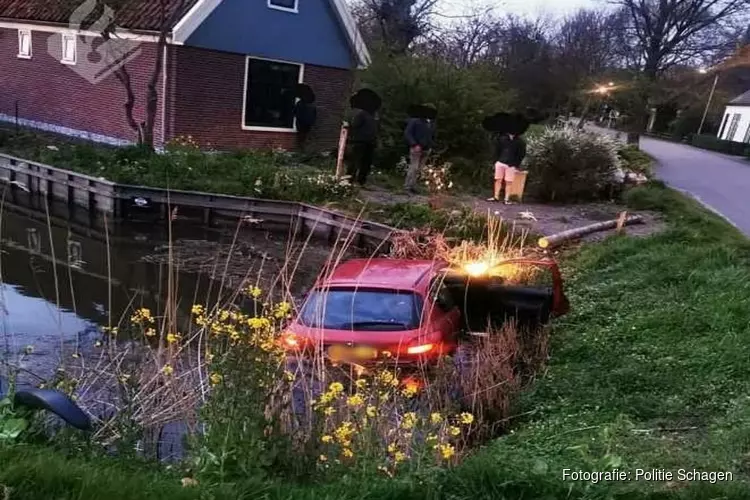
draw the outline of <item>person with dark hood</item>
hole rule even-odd
[[[417,106],[412,109],[411,116],[406,125],[404,136],[410,152],[410,160],[409,167],[405,182],[405,189],[409,192],[413,194],[417,192],[416,188],[420,173],[430,152],[434,146],[435,126],[434,122],[437,112],[434,105],[426,104],[421,106]]]
[[[354,112],[352,118],[348,125],[348,140],[351,147],[351,153],[347,173],[351,178],[361,186],[365,186],[372,166],[376,149],[379,127],[376,114],[380,106],[380,99],[374,92],[365,90],[356,93],[350,102]]]
[[[317,119],[316,97],[311,87],[305,84],[299,84],[296,89],[296,102],[293,110],[295,121],[299,148],[302,153],[306,152],[309,135]]]
[[[523,115],[517,114],[508,118],[507,123],[498,131],[495,145],[494,184],[494,190],[493,197],[488,201],[500,201],[501,193],[504,193],[504,204],[510,204],[510,187],[514,182],[516,173],[521,169],[523,161],[526,155],[526,143],[522,136],[528,128],[529,124],[527,120]]]

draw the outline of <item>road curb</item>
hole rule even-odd
[[[706,202],[702,200],[699,196],[687,190],[679,188],[673,187],[672,188],[688,196],[693,199],[706,209],[718,216],[728,223],[742,234],[747,236],[744,231],[727,216]]]

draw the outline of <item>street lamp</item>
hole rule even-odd
[[[713,83],[704,112],[702,118],[698,131],[698,135],[701,135],[709,109],[717,86],[719,77],[719,73],[717,72],[714,79]],[[706,69],[702,68],[698,71],[702,74],[707,74],[708,72]]]
[[[594,90],[589,92],[588,98],[584,106],[577,128],[582,130],[584,125],[586,116],[588,112],[592,102],[592,97],[594,94],[598,94],[602,96],[607,95],[614,87],[614,82],[610,82],[606,85],[601,85],[597,86]]]

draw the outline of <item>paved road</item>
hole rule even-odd
[[[750,161],[740,157],[734,157],[700,149],[691,146],[641,137],[641,148],[657,160],[656,174],[670,186],[688,192],[709,208],[720,214],[736,226],[745,234],[750,236]],[[602,132],[611,133],[614,131],[588,126]]]
[[[750,161],[743,158],[733,157],[696,148],[686,145],[646,138],[641,138],[641,148],[659,161],[656,170],[657,176],[671,186],[688,192],[710,208],[720,213],[750,237]]]

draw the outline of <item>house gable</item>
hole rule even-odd
[[[194,30],[185,37],[184,45],[200,48],[242,54],[249,54],[260,57],[337,68],[353,68],[362,62],[356,46],[351,43],[351,35],[336,0],[299,0],[297,13],[270,8],[268,0],[201,0],[183,20],[185,24],[210,12]],[[178,43],[182,27],[178,25],[175,30]]]

